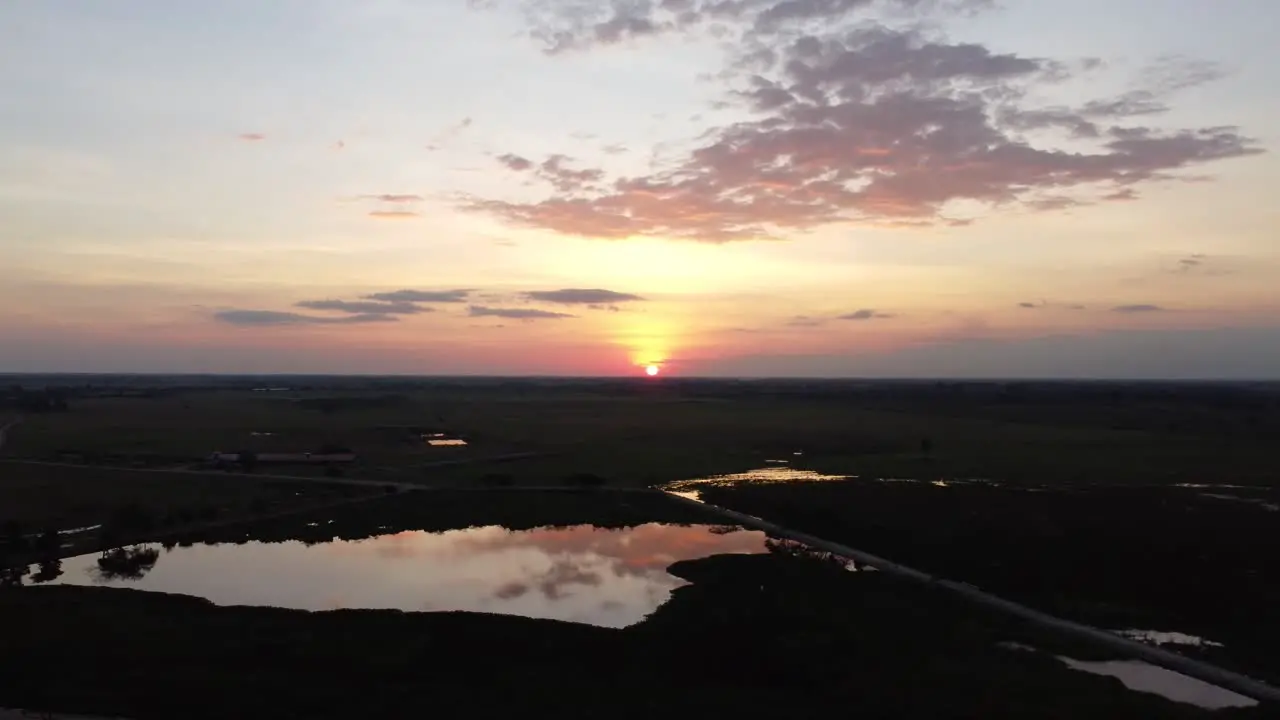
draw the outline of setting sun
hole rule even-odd
[[[645,371],[646,374],[651,377],[658,375],[660,371],[660,367],[657,365],[651,365],[646,366]]]

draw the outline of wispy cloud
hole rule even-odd
[[[368,216],[379,219],[394,220],[401,220],[414,219],[420,217],[420,213],[414,211],[402,210],[373,210],[368,212]]]
[[[465,117],[460,121],[438,133],[426,146],[428,150],[433,151],[439,150],[451,141],[455,139],[473,124],[473,118],[469,117]]]
[[[786,324],[792,327],[817,327],[825,324],[825,319],[803,315],[799,315],[791,318]]]
[[[1021,309],[1034,309],[1038,310],[1047,309],[1058,309],[1081,310],[1086,309],[1083,304],[1051,302],[1047,300],[1041,300],[1037,302],[1026,301],[1017,303],[1017,307]]]
[[[435,311],[434,308],[419,306],[409,302],[344,301],[344,300],[329,299],[304,301],[296,303],[296,307],[313,310],[342,312],[352,314],[409,315]]]
[[[526,298],[536,301],[563,304],[608,305],[624,302],[641,301],[646,299],[638,295],[601,289],[567,288],[558,290],[546,291],[533,291],[523,294]]]
[[[1212,276],[1233,275],[1233,269],[1221,267],[1221,258],[1213,258],[1203,253],[1193,253],[1179,258],[1170,271],[1174,274],[1181,275]]]
[[[1185,273],[1193,271],[1204,265],[1207,257],[1201,253],[1196,253],[1184,257],[1178,260],[1175,270],[1177,272]]]
[[[838,316],[837,319],[843,320],[862,321],[894,318],[893,314],[878,311],[874,309],[860,309],[853,312]]]
[[[261,141],[266,139],[266,134],[255,132],[248,132],[246,133],[242,133],[237,136],[241,141],[254,142]]]
[[[327,324],[361,324],[385,322],[395,322],[398,318],[385,314],[361,314],[338,317],[312,316],[296,313],[264,310],[225,310],[214,314],[214,319],[227,324],[244,327],[283,326]]]
[[[405,194],[386,193],[382,194],[374,194],[361,196],[365,199],[369,199],[389,203],[414,203],[421,202],[425,199],[421,195],[413,194]]]
[[[1162,306],[1151,304],[1130,304],[1116,306],[1111,309],[1112,312],[1124,314],[1135,314],[1156,312],[1160,312],[1166,310]]]
[[[577,316],[569,314],[529,308],[497,308],[482,306],[470,306],[467,313],[472,317],[493,317],[509,319],[534,320],[539,319],[557,319],[572,318]]]
[[[473,290],[469,289],[427,290],[402,289],[396,291],[375,293],[364,296],[364,299],[392,303],[461,303],[466,301]]]
[[[902,13],[925,11],[974,12],[992,7],[993,0],[803,0],[664,0],[660,2],[637,2],[633,0],[595,0],[579,3],[526,0],[519,3],[530,25],[530,36],[543,44],[544,53],[553,55],[667,35],[707,30],[726,39],[725,34],[737,31],[736,40],[745,44],[794,32],[815,21],[832,25],[864,19],[866,11],[879,7]],[[471,1],[473,7],[489,9],[497,5],[497,0]]]
[[[526,158],[512,154],[498,156],[498,161],[509,169],[519,172],[532,170],[536,176],[550,184],[557,191],[566,193],[586,190],[604,178],[604,172],[598,169],[573,169],[567,166],[574,159],[562,154],[552,155],[537,164]]]

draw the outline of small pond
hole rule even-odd
[[[463,438],[439,432],[423,433],[422,438],[430,447],[454,447],[467,446],[468,442]]]
[[[103,572],[97,553],[63,560],[59,584],[112,586],[200,596],[220,605],[268,606],[318,611],[346,608],[395,609],[407,611],[477,611],[556,619],[612,627],[636,624],[668,600],[673,590],[688,583],[665,572],[671,563],[722,554],[766,553],[765,533],[715,526],[681,526],[652,523],[628,528],[605,529],[587,525],[515,531],[493,526],[439,532],[407,531],[354,541],[338,540],[307,545],[299,541],[181,546],[164,551],[156,544],[136,549],[152,557],[138,572]]]

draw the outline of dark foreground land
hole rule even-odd
[[[1280,680],[1280,614],[1280,511],[1280,492],[1269,488],[1131,487],[1035,487],[954,481],[939,486],[929,482],[890,482],[858,479],[785,485],[714,487],[701,491],[706,501],[753,514],[879,555],[941,577],[960,580],[1051,614],[1107,629],[1176,632],[1205,639],[1209,643],[1171,648],[1274,682]]]
[[[703,488],[702,498],[988,590],[1052,613],[1105,628],[1179,631],[1222,646],[1173,648],[1259,678],[1280,682],[1278,606],[1280,599],[1280,471],[1271,446],[1280,433],[1280,387],[1273,384],[853,382],[817,381],[575,381],[483,379],[54,377],[5,379],[29,385],[0,401],[0,427],[16,416],[0,455],[29,462],[58,462],[79,467],[0,464],[0,524],[17,520],[34,532],[94,523],[140,507],[164,522],[167,543],[324,541],[409,529],[437,531],[474,525],[631,525],[652,521],[714,524],[723,520],[637,494],[520,492],[522,486],[634,488],[771,466],[859,476],[857,480]],[[0,704],[138,717],[365,717],[538,711],[619,716],[681,711],[800,716],[832,711],[890,717],[1202,717],[1207,711],[1121,688],[1119,681],[1067,670],[1054,656],[1102,660],[1110,657],[879,573],[845,572],[777,543],[768,555],[714,557],[674,564],[669,572],[692,581],[646,621],[623,630],[493,615],[218,607],[199,599],[116,589],[36,586],[34,575],[0,591]],[[196,475],[210,451],[290,452],[349,447],[361,458],[351,465],[229,468]],[[306,515],[313,494],[356,502],[338,514]],[[183,536],[184,521],[212,507],[223,524]],[[380,498],[385,483],[449,489]],[[337,490],[292,485],[334,478],[371,484]],[[467,439],[466,446],[434,447],[423,441],[436,432]],[[1275,708],[1215,711],[1218,717],[1269,717]],[[1040,649],[1036,652],[1009,650],[1007,640]],[[136,468],[185,472],[141,475]],[[150,539],[135,526],[130,542]]]
[[[1122,688],[1120,681],[1069,670],[1053,654],[1083,659],[1103,659],[1095,651],[877,572],[852,572],[786,543],[773,543],[764,555],[722,555],[674,564],[667,571],[690,582],[645,621],[622,630],[498,615],[344,610],[325,612],[215,606],[197,598],[105,588],[42,587],[0,591],[0,634],[7,648],[0,660],[0,699],[6,704],[147,718],[337,718],[546,712],[561,717],[637,717],[675,711],[753,717],[843,712],[872,717],[1196,718],[1209,712]],[[337,534],[350,539],[414,528],[438,529],[451,509],[496,518],[513,527],[593,521],[608,526],[650,521],[715,523],[717,516],[671,504],[660,497],[584,492],[520,500],[515,494],[423,493],[385,498],[336,516]],[[315,540],[316,532],[306,516],[226,532],[241,541]],[[1216,717],[1267,717],[1265,708],[1217,710]],[[1038,647],[1039,653],[1002,647],[1007,641]]]

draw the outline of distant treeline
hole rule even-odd
[[[27,390],[20,387],[9,387],[0,398],[0,406],[8,407],[27,414],[35,414],[51,412],[64,412],[70,409],[68,399],[71,395],[67,391],[60,389]]]

